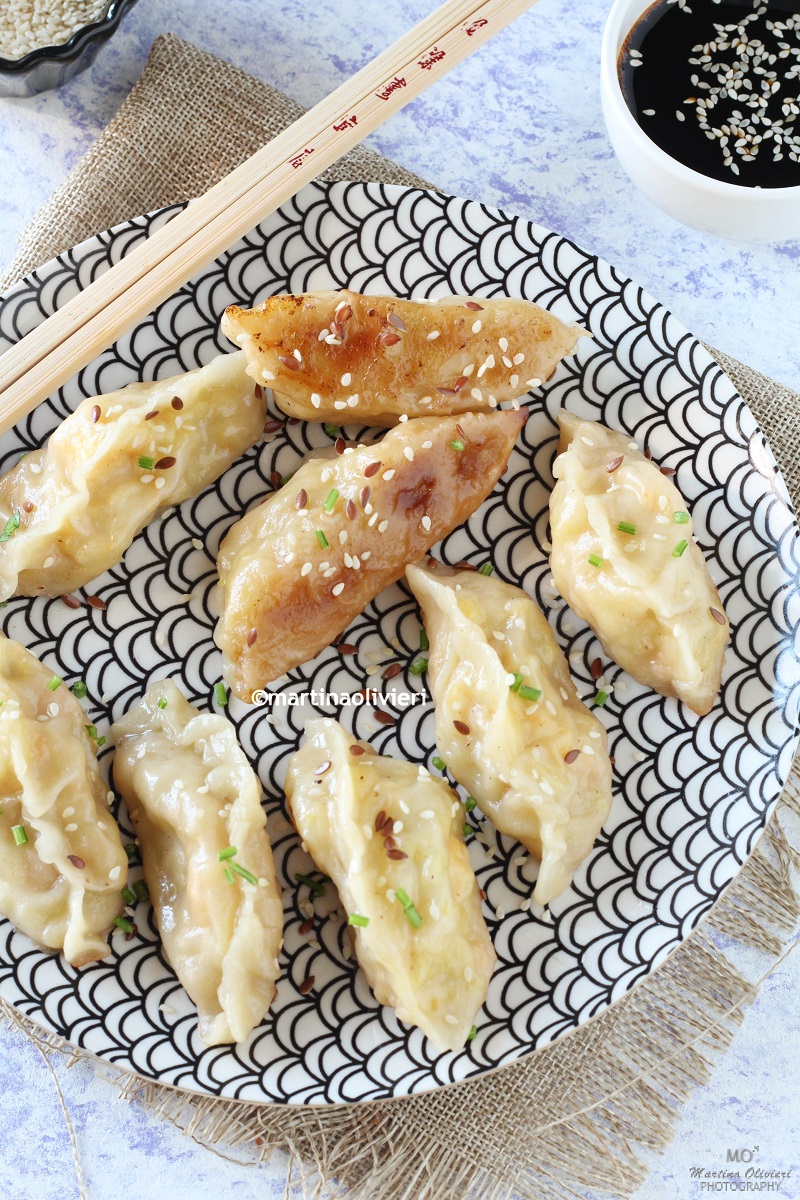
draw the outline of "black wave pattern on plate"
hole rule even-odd
[[[604,660],[607,703],[598,713],[608,729],[616,767],[614,808],[595,849],[567,892],[546,912],[529,902],[537,866],[474,811],[469,845],[499,961],[473,1043],[458,1054],[439,1054],[423,1036],[377,1005],[354,961],[332,887],[315,902],[314,930],[301,934],[309,897],[293,876],[313,869],[287,822],[282,793],[286,765],[309,714],[334,714],[381,750],[430,764],[435,750],[431,702],[406,708],[386,700],[395,725],[378,724],[370,706],[248,708],[234,701],[228,710],[261,781],[284,899],[286,932],[278,997],[266,1020],[243,1047],[204,1049],[197,1039],[195,1011],[163,958],[150,911],[140,903],[134,939],[115,931],[110,958],[77,972],[0,922],[0,992],[21,1010],[81,1046],[154,1079],[214,1094],[297,1103],[330,1103],[405,1094],[474,1075],[543,1045],[593,1016],[648,974],[696,925],[751,851],[789,770],[800,685],[794,647],[799,615],[797,527],[769,450],[750,413],[718,366],[670,313],[608,265],[546,230],[475,203],[422,191],[361,184],[310,185],[91,364],[0,443],[2,469],[42,441],[82,397],[192,368],[228,348],[217,329],[227,303],[253,303],[273,293],[339,286],[416,296],[462,293],[523,296],[583,325],[594,334],[528,401],[530,414],[505,475],[476,515],[446,539],[439,552],[449,561],[492,562],[499,576],[522,585],[545,609],[585,700],[598,688],[589,666],[602,653],[593,635],[558,599],[549,573],[547,506],[560,405],[625,430],[671,468],[694,513],[697,535],[733,624],[721,699],[705,719],[639,686]],[[70,609],[60,601],[12,599],[3,614],[3,629],[29,646],[68,682],[82,677],[89,687],[85,708],[102,733],[156,677],[171,675],[200,708],[213,708],[221,661],[213,642],[216,550],[227,529],[309,450],[332,442],[320,424],[293,423],[267,438],[202,494],[150,524],[116,567],[90,586],[107,607]],[[356,654],[330,647],[272,687],[284,697],[316,689],[351,693],[365,686],[421,693],[425,682],[408,671],[419,651],[419,618],[412,597],[400,584],[381,593],[343,636]],[[41,268],[7,295],[0,308],[2,346],[15,341],[178,210],[170,209],[103,234]],[[404,669],[387,684],[381,674],[391,661]],[[314,989],[302,996],[298,986],[312,974]],[[106,771],[113,753],[104,746],[100,758]],[[127,839],[132,831],[115,801]]]

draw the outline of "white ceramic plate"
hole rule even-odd
[[[608,265],[551,232],[478,204],[418,190],[359,184],[312,185],[205,270],[0,442],[1,469],[41,442],[83,397],[196,367],[229,347],[219,338],[218,319],[228,302],[251,304],[273,293],[343,286],[399,296],[510,295],[537,301],[593,333],[528,402],[531,414],[504,477],[475,516],[437,551],[448,561],[492,562],[499,576],[524,586],[547,611],[585,700],[597,690],[588,666],[601,652],[591,632],[562,605],[553,588],[547,563],[547,505],[557,433],[554,417],[561,404],[625,431],[674,469],[733,627],[721,698],[705,719],[643,688],[603,660],[613,695],[602,710],[616,764],[614,808],[594,851],[550,913],[527,905],[537,867],[522,850],[474,814],[470,850],[499,961],[474,1039],[462,1052],[439,1054],[424,1037],[378,1006],[351,958],[332,887],[317,901],[314,931],[300,934],[308,893],[293,878],[312,867],[285,820],[281,783],[306,718],[319,713],[311,703],[274,710],[230,704],[241,741],[263,782],[278,870],[285,888],[286,936],[278,998],[262,1026],[240,1048],[203,1048],[197,1037],[195,1011],[164,959],[148,906],[139,904],[135,938],[114,932],[110,957],[77,972],[0,921],[0,994],[38,1022],[85,1049],[151,1078],[198,1091],[257,1100],[323,1104],[408,1094],[471,1076],[526,1054],[596,1015],[654,969],[698,923],[751,852],[787,775],[795,742],[800,676],[795,649],[799,612],[797,527],[771,453],[749,410],[712,358],[670,313]],[[221,661],[213,642],[215,554],[228,527],[310,448],[331,444],[321,424],[290,423],[232,467],[215,486],[147,527],[117,567],[82,592],[101,597],[107,608],[68,608],[61,600],[12,599],[2,614],[5,633],[22,641],[68,682],[81,677],[88,684],[87,711],[102,734],[155,677],[173,676],[193,703],[211,709]],[[418,655],[420,622],[413,598],[399,584],[381,594],[345,635],[359,653],[344,657],[331,647],[277,685],[283,692],[352,691],[381,682],[378,660],[404,665],[389,687],[412,692],[425,686],[406,670]],[[173,208],[96,237],[42,268],[8,294],[0,307],[0,348],[18,339],[177,211]],[[435,751],[431,705],[395,710],[396,726],[379,725],[368,708],[341,707],[337,715],[381,750],[429,763]],[[311,974],[314,990],[302,997],[297,986]],[[100,754],[106,770],[114,757],[109,745]]]

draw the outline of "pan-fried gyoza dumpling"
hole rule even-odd
[[[15,594],[56,596],[80,587],[119,562],[136,535],[157,513],[195,495],[221,475],[259,436],[263,428],[266,401],[246,374],[243,354],[220,355],[205,367],[157,383],[134,383],[111,394],[85,400],[52,434],[46,446],[25,456],[0,482],[0,588],[0,600]]]
[[[146,880],[165,951],[179,979],[198,1009],[200,1038],[207,1045],[243,1042],[266,1014],[275,992],[282,938],[283,915],[259,783],[239,745],[233,725],[221,715],[198,712],[170,680],[152,684],[144,696],[111,730],[117,747],[113,773],[136,829]]]
[[[575,613],[592,627],[608,656],[638,681],[667,696],[678,697],[700,716],[709,712],[719,691],[725,646],[729,637],[729,624],[701,551],[692,538],[693,526],[683,498],[671,480],[625,435],[565,412],[559,415],[561,438],[553,470],[557,481],[550,500],[552,548],[551,565],[554,582]]]
[[[252,379],[273,389],[278,405],[290,415],[308,419],[390,426],[396,424],[400,415],[419,416],[488,410],[522,395],[549,377],[562,358],[573,351],[582,330],[564,325],[557,317],[532,303],[520,300],[453,297],[431,302],[408,301],[386,296],[367,296],[345,290],[270,297],[252,311],[230,306],[222,319],[222,332],[245,351]]]
[[[128,865],[116,822],[107,805],[107,788],[100,775],[94,746],[87,733],[85,713],[67,687],[25,647],[0,635],[0,911],[22,932],[46,949],[63,950],[66,961],[77,967],[108,956],[107,934],[123,907],[121,892],[127,885]]]
[[[357,742],[333,719],[307,722],[305,744],[291,757],[285,790],[296,829],[318,867],[334,881],[354,931],[358,960],[379,1002],[396,1009],[399,1019],[420,1027],[441,1049],[456,1050],[463,1045],[485,997],[496,959],[481,909],[480,894],[463,838],[464,808],[445,783],[409,761],[378,756],[367,743]]]
[[[214,636],[224,655],[225,673],[237,696],[248,703],[253,693],[329,645],[381,590],[402,576],[405,567],[474,512],[490,492],[506,465],[524,416],[521,412],[506,412],[417,419],[395,427],[377,445],[348,447],[336,458],[311,458],[294,475],[290,482],[234,525],[222,542],[218,559],[221,616]]]
[[[475,797],[485,814],[500,831],[519,840],[541,863],[533,898],[542,905],[557,897],[569,884],[575,868],[588,855],[611,807],[611,771],[605,730],[578,697],[565,660],[545,617],[524,590],[475,572],[457,572],[433,563],[408,567],[407,579],[421,607],[430,646],[427,680],[434,701],[437,745],[453,776]]]

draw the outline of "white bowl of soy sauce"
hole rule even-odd
[[[626,173],[649,199],[680,222],[722,237],[758,242],[784,242],[800,237],[800,14],[800,0],[655,0],[615,0],[606,24],[601,53],[601,98],[610,141]]]

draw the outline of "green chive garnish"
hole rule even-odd
[[[404,889],[398,887],[395,891],[395,897],[402,907],[406,916],[413,928],[418,928],[422,925],[422,920],[415,906]]]
[[[134,927],[131,921],[123,917],[115,917],[113,923],[114,925],[126,933],[133,933]]]
[[[54,692],[63,682],[62,678],[54,674],[47,683],[47,687],[49,690]]]
[[[620,521],[617,526],[619,531],[630,535],[636,534],[637,530],[637,526],[628,522]]]
[[[678,558],[682,556],[688,545],[687,539],[682,539],[676,546],[672,553],[672,556]]]
[[[3,601],[1,602],[0,603],[0,609],[4,609],[7,607],[8,603],[7,601]]]
[[[603,706],[609,698],[609,694],[603,690],[599,690],[596,694],[594,698],[594,703],[598,706]]]
[[[463,824],[463,834],[465,838],[469,836],[473,831],[472,826],[468,823]]]
[[[162,711],[166,709],[168,705],[168,700],[165,698],[161,698],[157,703],[157,707]]]
[[[493,565],[489,563],[485,563],[479,568],[479,573],[485,576],[490,576],[493,572]]]
[[[149,901],[150,897],[149,890],[145,881],[140,879],[133,884],[133,890],[137,899],[144,902]]]
[[[238,851],[236,846],[230,846],[218,852],[218,861],[222,862],[235,857]]]
[[[409,674],[413,676],[420,676],[428,669],[428,659],[420,656],[409,668]]]
[[[324,501],[323,507],[326,512],[331,513],[339,496],[339,490],[333,487]]]
[[[26,831],[23,825],[16,825],[12,827],[12,834],[16,845],[23,845],[28,843],[29,839]]]
[[[432,764],[437,770],[444,771],[446,768],[446,764],[444,760],[439,756],[434,756],[432,759]]]
[[[99,748],[106,744],[107,740],[106,736],[99,736],[96,728],[97,727],[91,724],[86,724],[85,728],[90,738],[95,741],[98,748]]]
[[[135,861],[138,855],[138,849],[134,843],[130,842],[124,845],[124,849],[128,858],[129,864]]]
[[[523,683],[524,677],[523,675],[517,672],[514,672],[514,682],[510,686],[510,691],[518,692]]]
[[[524,684],[519,687],[518,692],[519,696],[530,701],[535,702],[541,699],[542,693],[541,689],[534,688]]]
[[[254,874],[236,862],[231,862],[230,869],[239,875],[252,885],[257,886],[258,884],[258,879]]]
[[[466,812],[469,813],[473,811],[477,806],[477,802],[475,798],[471,795],[466,798],[465,806]]]
[[[228,693],[226,687],[222,682],[218,682],[214,688],[214,694],[217,704],[224,707],[228,702]]]
[[[127,905],[133,905],[136,901],[136,897],[134,893],[130,888],[127,887],[122,890],[121,894],[123,899]]]
[[[466,1040],[467,1042],[471,1042],[476,1037],[477,1033],[477,1027],[473,1024]]]
[[[322,530],[316,530],[316,537],[321,547],[324,549],[328,548],[329,544],[327,538]]]
[[[229,867],[225,867],[225,876],[228,883],[232,885],[235,881],[235,876],[233,870]]]
[[[6,522],[0,535],[0,542],[4,542],[8,541],[19,527],[20,523],[20,510],[17,510]]]
[[[673,522],[676,524],[685,524],[689,523],[690,517],[689,513],[684,511],[676,511],[673,515]]]
[[[79,699],[84,698],[88,692],[87,686],[84,682],[79,680],[72,685],[70,689],[75,697]]]
[[[295,473],[296,472],[292,472],[288,474],[280,477],[279,483],[279,487],[282,487],[292,479]]]
[[[348,925],[365,928],[369,925],[369,918],[358,914],[348,914]]]
[[[325,887],[324,883],[319,882],[311,877],[300,873],[295,873],[294,879],[298,884],[307,886],[311,897],[313,898],[321,896],[325,893]]]
[[[326,422],[322,427],[328,436],[335,439],[340,434],[340,427],[332,423]]]
[[[455,451],[460,452],[465,449],[465,443],[460,439],[455,439],[448,443],[449,447]]]
[[[426,632],[424,628],[421,627],[419,637],[419,647],[421,651],[427,651],[429,648],[429,640]]]
[[[153,470],[155,465],[155,461],[154,458],[146,456],[140,456],[138,459],[138,463],[139,467],[146,471]]]
[[[594,568],[599,568],[603,565],[604,559],[596,554],[592,554],[588,557],[588,561]]]

